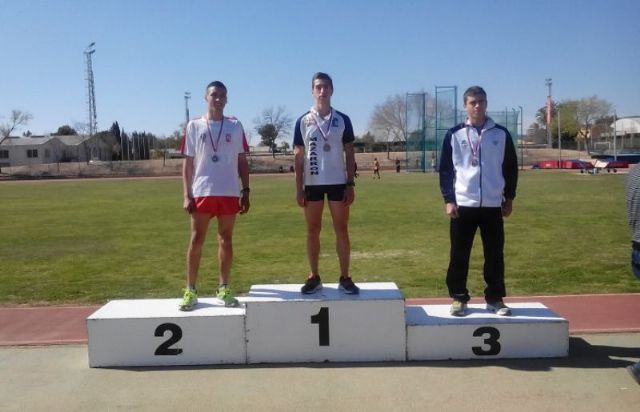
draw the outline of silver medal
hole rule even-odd
[[[215,153],[211,158],[211,159],[214,163],[218,162],[219,159],[217,155]]]
[[[329,152],[331,150],[331,146],[327,143],[325,143],[323,147],[323,149],[325,152]]]
[[[479,159],[473,158],[471,162],[471,165],[475,167],[477,167],[479,163],[478,160]]]

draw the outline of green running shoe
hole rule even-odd
[[[228,286],[220,286],[216,292],[216,296],[220,301],[224,303],[225,307],[238,307],[239,303]]]
[[[184,294],[183,298],[178,308],[182,311],[189,311],[193,310],[196,305],[198,301],[197,296],[197,291],[194,289],[187,288],[183,289]]]

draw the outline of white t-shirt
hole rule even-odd
[[[297,119],[294,132],[293,146],[304,146],[305,153],[304,176],[304,186],[324,185],[345,184],[347,179],[344,151],[344,144],[353,142],[355,138],[352,125],[348,116],[332,108],[328,116],[321,118],[313,109]]]
[[[204,116],[192,120],[187,124],[181,150],[183,155],[194,158],[194,173],[192,185],[192,193],[193,197],[218,196],[227,196],[240,197],[241,190],[238,169],[238,154],[247,153],[249,149],[242,125],[238,120],[232,117],[224,117],[222,121],[210,121]]]

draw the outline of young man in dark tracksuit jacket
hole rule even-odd
[[[516,192],[518,171],[516,151],[510,134],[507,129],[497,124],[486,115],[487,102],[485,90],[478,86],[468,88],[464,95],[464,105],[469,119],[448,131],[443,142],[440,166],[440,187],[446,206],[446,212],[450,219],[450,239],[451,243],[450,258],[446,281],[449,293],[453,300],[450,313],[455,316],[465,316],[470,295],[466,286],[470,255],[476,230],[480,228],[484,254],[484,278],[486,285],[484,292],[488,310],[502,316],[511,315],[511,310],[502,302],[506,294],[504,279],[504,236],[503,217],[509,217]]]

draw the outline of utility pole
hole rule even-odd
[[[547,142],[548,148],[552,148],[551,128],[552,120],[552,78],[545,78],[545,84],[548,88],[547,107],[546,117],[547,125]]]

